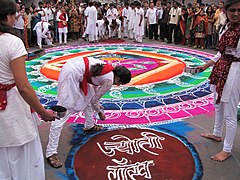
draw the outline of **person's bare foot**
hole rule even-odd
[[[223,151],[221,151],[221,152],[217,154],[210,158],[215,161],[222,162],[224,161],[231,156],[231,153]]]
[[[222,138],[209,133],[205,133],[200,135],[202,136],[202,137],[213,140],[217,142],[221,142],[222,140]]]

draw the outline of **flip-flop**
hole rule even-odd
[[[63,164],[62,163],[59,159],[58,160],[57,154],[53,154],[53,155],[47,158],[46,159],[49,164],[54,168],[61,168]]]
[[[86,132],[99,131],[103,129],[103,127],[99,125],[96,125],[96,123],[93,127],[89,128],[83,128],[83,131]]]
[[[221,136],[220,138],[219,136],[220,140],[216,140],[218,139],[214,138],[214,135],[209,133],[208,133],[201,134],[202,137],[213,140],[217,142],[221,142],[222,141]]]

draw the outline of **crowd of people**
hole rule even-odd
[[[129,4],[128,2],[116,6],[115,4],[102,4],[98,2],[81,3],[77,4],[70,3],[66,3],[59,1],[55,4],[49,1],[43,2],[39,2],[37,7],[33,5],[26,7],[22,4],[17,4],[17,8],[16,21],[14,26],[20,36],[23,40],[26,47],[38,45],[42,49],[42,43],[52,46],[54,42],[61,44],[67,44],[67,40],[77,40],[81,38],[90,42],[97,42],[102,39],[107,38],[128,38],[137,42],[141,43],[144,37],[150,40],[158,40],[162,42],[180,44],[194,47],[195,48],[216,48],[218,41],[218,35],[220,30],[227,22],[226,14],[223,10],[224,2],[220,1],[218,4],[190,3],[185,5],[175,1],[168,2],[159,0],[155,3],[146,1],[142,3],[135,1]],[[42,38],[46,40],[42,42]]]

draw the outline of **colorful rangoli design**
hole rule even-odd
[[[40,99],[41,103],[45,106],[55,105],[57,103],[56,96],[57,81],[61,68],[67,60],[76,57],[89,56],[98,58],[112,63],[115,65],[123,65],[129,68],[133,75],[132,81],[128,85],[119,87],[114,87],[102,98],[101,103],[104,106],[107,119],[106,121],[99,121],[100,124],[115,125],[123,124],[126,125],[139,124],[166,123],[208,112],[213,110],[213,97],[210,90],[208,80],[211,70],[210,68],[203,72],[196,74],[192,74],[184,72],[184,67],[192,67],[201,65],[212,58],[212,54],[189,49],[170,46],[162,46],[143,44],[145,45],[125,44],[97,44],[99,45],[67,46],[53,48],[46,50],[46,54],[33,60],[26,62],[28,78],[31,84],[36,91]],[[72,116],[68,121],[74,123],[80,123],[84,122],[83,115],[81,112]]]

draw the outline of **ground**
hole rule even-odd
[[[200,134],[206,132],[212,132],[214,121],[214,111],[208,110],[201,113],[193,113],[188,117],[178,118],[179,121],[165,124],[160,123],[155,125],[153,129],[157,129],[155,127],[163,129],[175,134],[174,138],[181,136],[185,140],[187,140],[189,144],[193,146],[195,150],[192,155],[195,161],[200,159],[199,163],[195,163],[195,167],[200,165],[198,171],[201,171],[198,179],[211,180],[231,180],[240,178],[240,170],[239,172],[240,164],[239,162],[240,158],[240,142],[237,140],[240,134],[239,129],[239,123],[232,152],[232,156],[224,162],[216,162],[211,160],[211,157],[222,150],[223,142],[218,143],[201,137]],[[73,129],[80,128],[73,123],[65,123],[61,136],[59,146],[59,156],[62,161],[65,162],[69,160],[70,153],[77,144],[70,145],[70,140],[76,139],[76,133]],[[69,179],[67,175],[71,171],[75,171],[72,169],[69,170],[69,164],[65,163],[68,169],[66,169],[64,165],[61,169],[56,169],[52,168],[46,161],[45,168],[46,166],[46,179],[48,180]],[[43,149],[45,151],[48,140],[49,126],[51,125],[48,123],[43,123],[39,128]],[[165,45],[165,43],[161,43],[156,41],[148,41],[146,38],[144,41],[145,44],[150,44],[158,46]],[[79,41],[71,42],[67,45],[81,45],[87,43],[79,39]],[[206,52],[212,54],[216,54],[216,51],[210,50],[201,50],[202,52]],[[144,125],[141,125],[136,128],[144,127]],[[159,174],[158,179],[164,174]],[[171,179],[179,179],[178,177],[174,177]],[[28,51],[34,50],[33,48]],[[127,40],[125,43],[129,43]],[[81,137],[81,132],[79,137]],[[180,153],[176,151],[175,153]],[[105,128],[109,128],[108,126]]]

